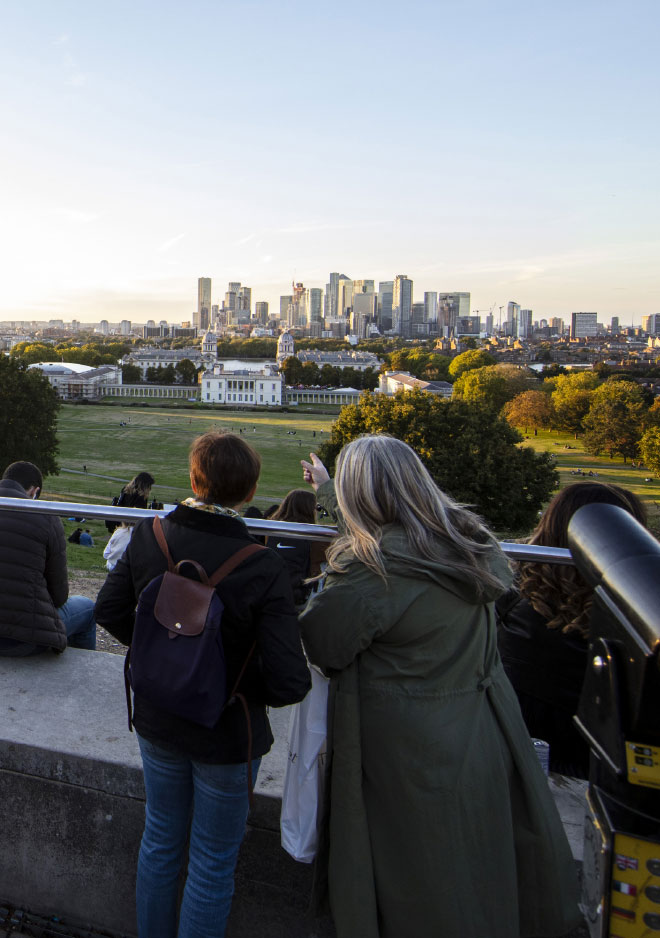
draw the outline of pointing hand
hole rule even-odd
[[[303,477],[304,481],[311,484],[315,492],[321,484],[330,478],[328,473],[324,465],[315,453],[310,453],[311,463],[305,460],[301,460],[301,464],[303,468]]]

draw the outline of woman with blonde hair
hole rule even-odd
[[[582,578],[575,567],[555,564],[519,563],[515,589],[499,599],[496,606],[498,617],[498,646],[505,670],[517,694],[525,722],[531,735],[546,740],[550,744],[549,762],[551,771],[575,777],[589,778],[589,747],[574,725],[573,716],[576,712],[587,663],[588,627],[594,591]],[[574,513],[583,505],[595,503],[613,504],[626,510],[642,524],[646,525],[646,511],[640,499],[633,493],[616,485],[587,481],[570,484],[553,497],[528,542],[540,546],[568,548],[568,525]]]
[[[438,935],[448,938],[505,938],[563,934],[579,922],[572,857],[552,799],[497,653],[493,602],[512,582],[507,560],[481,520],[440,491],[414,451],[403,442],[386,436],[366,436],[347,444],[338,456],[334,486],[318,457],[303,462],[304,478],[316,488],[318,501],[339,519],[340,536],[328,552],[329,573],[324,591],[312,597],[300,620],[308,658],[331,677],[328,715],[329,791],[328,848],[317,862],[327,865],[329,899],[338,938],[403,938]]]

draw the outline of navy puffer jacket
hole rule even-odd
[[[3,601],[0,610],[0,637],[17,641],[49,647],[59,651],[65,650],[67,643],[65,627],[56,610],[68,599],[68,584],[65,535],[61,521],[56,516],[0,510],[0,592]],[[22,486],[13,480],[1,480],[0,485],[0,497],[28,498]]]

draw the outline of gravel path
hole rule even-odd
[[[69,570],[69,595],[82,595],[95,600],[99,591],[105,580],[105,576],[85,573],[81,571]],[[125,655],[126,647],[118,642],[104,629],[97,625],[97,650],[116,654]]]

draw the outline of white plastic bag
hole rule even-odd
[[[289,753],[283,789],[281,819],[281,845],[297,861],[311,863],[315,856],[317,845],[317,813],[322,793],[326,752],[328,680],[315,667],[311,667],[312,687],[303,701],[293,707],[289,729]]]

